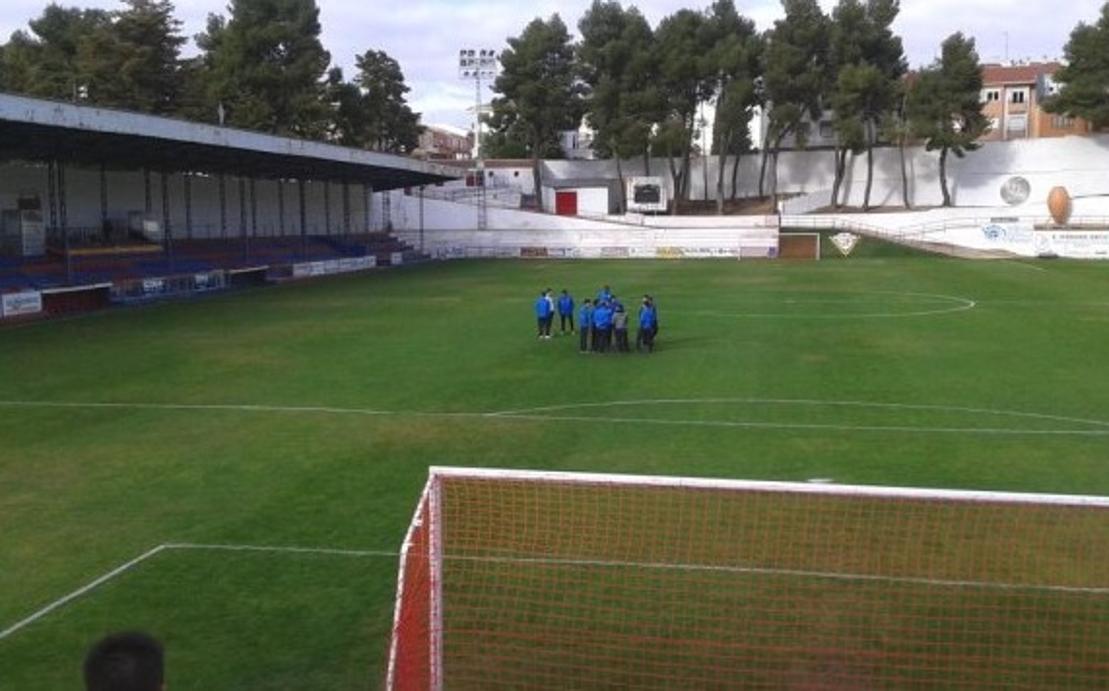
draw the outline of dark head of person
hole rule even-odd
[[[123,632],[109,635],[94,644],[84,662],[85,691],[164,691],[164,648],[153,636],[140,632]]]

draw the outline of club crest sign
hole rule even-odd
[[[831,240],[839,252],[845,257],[849,256],[857,245],[859,240],[859,236],[855,234],[846,232],[842,232],[831,236]]]

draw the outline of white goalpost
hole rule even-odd
[[[1098,497],[460,468],[432,468],[402,550],[387,679],[389,689],[622,687],[671,688],[733,686],[870,688],[916,686],[975,689],[987,686],[1094,687],[1109,685],[1109,498]]]

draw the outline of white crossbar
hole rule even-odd
[[[795,482],[753,481],[704,478],[526,470],[435,466],[428,469],[432,477],[448,478],[544,482],[571,484],[729,490],[772,493],[787,493],[884,498],[896,498],[964,502],[1067,506],[1109,509],[1109,497],[1098,496],[997,492],[853,485],[814,484]]]

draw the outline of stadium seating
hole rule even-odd
[[[295,236],[250,238],[245,245],[240,238],[228,239],[181,240],[174,241],[172,262],[166,254],[134,253],[104,254],[70,257],[74,285],[87,285],[135,280],[144,278],[268,266],[279,267],[300,262],[375,255],[378,265],[390,265],[393,253],[401,253],[406,263],[422,258],[412,247],[388,234],[372,233],[359,235],[299,237]],[[46,257],[31,259],[0,257],[0,291],[42,290],[66,285],[66,261],[60,253],[52,253]]]

